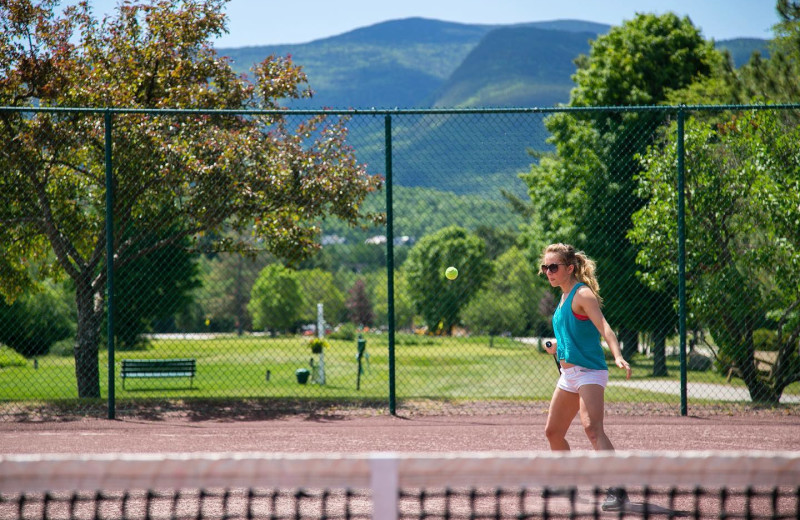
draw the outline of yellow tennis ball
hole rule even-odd
[[[448,280],[453,280],[457,278],[458,274],[458,270],[455,267],[451,266],[446,269],[445,274],[446,278],[450,279]]]

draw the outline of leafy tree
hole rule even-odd
[[[134,112],[113,116],[114,229],[118,234],[112,248],[117,270],[158,249],[188,239],[209,241],[216,250],[247,251],[253,241],[284,259],[298,259],[314,249],[320,219],[331,215],[352,225],[380,219],[359,210],[367,194],[380,187],[380,178],[368,175],[347,144],[346,120],[317,116],[293,125],[280,115],[185,115],[169,117]],[[269,57],[253,69],[254,83],[234,74],[229,62],[215,53],[211,41],[225,31],[224,0],[146,0],[120,3],[114,15],[98,22],[86,2],[60,10],[57,0],[8,0],[0,4],[0,107],[121,107],[133,109],[276,109],[280,99],[307,96],[304,73],[287,58]],[[77,311],[76,373],[79,398],[100,398],[98,356],[106,282],[104,125],[96,115],[83,112],[0,112],[0,133],[7,144],[0,152],[0,240],[5,246],[0,262],[0,290],[9,302],[41,278],[66,275],[74,281]],[[160,241],[144,249],[136,246],[144,236],[158,236]],[[28,269],[32,258],[39,271]]]
[[[495,260],[515,245],[517,234],[514,232],[485,225],[481,225],[476,228],[475,233],[486,243],[487,255],[490,259]]]
[[[254,256],[237,253],[209,255],[204,255],[199,262],[201,286],[194,291],[192,309],[188,312],[181,312],[176,320],[190,330],[199,330],[199,325],[207,319],[210,321],[212,330],[219,330],[230,332],[234,329],[238,332],[252,329],[252,323],[247,308],[251,290],[260,272],[272,259],[267,255]],[[188,322],[184,324],[179,321],[184,317],[188,318]]]
[[[540,230],[553,241],[572,242],[595,259],[606,305],[605,312],[610,323],[621,329],[619,335],[628,357],[634,352],[639,331],[650,331],[656,340],[654,375],[666,375],[664,349],[666,336],[676,326],[676,315],[667,294],[652,291],[637,279],[636,251],[626,236],[631,226],[631,216],[646,202],[638,197],[634,177],[640,169],[635,157],[645,149],[661,120],[659,114],[610,110],[599,112],[563,112],[549,117],[546,124],[556,149],[554,154],[538,155],[540,160],[525,177]],[[640,14],[593,41],[589,55],[579,57],[569,107],[649,105],[661,103],[670,91],[686,85],[709,72],[720,56],[710,42],[705,41],[689,19],[669,13],[662,15]]]
[[[296,272],[289,269],[280,264],[271,264],[262,271],[252,289],[250,301],[247,307],[252,317],[254,328],[258,330],[287,331],[295,328],[300,319],[304,300]]]
[[[297,276],[303,296],[303,304],[300,318],[304,323],[317,323],[317,304],[322,302],[323,306],[325,319],[330,323],[336,324],[346,319],[345,296],[336,284],[332,273],[318,269],[297,271]]]
[[[184,239],[182,243],[170,244],[127,264],[115,277],[115,298],[124,308],[124,312],[118,312],[115,321],[115,332],[120,348],[130,349],[141,342],[141,334],[152,330],[154,321],[175,315],[186,309],[190,302],[191,290],[199,286],[198,271],[194,257],[187,252],[188,239]],[[142,237],[136,247],[144,249],[160,241],[158,237]]]
[[[523,336],[537,329],[541,330],[542,321],[537,312],[538,301],[546,291],[536,279],[536,275],[520,250],[513,246],[495,261],[494,274],[485,286],[463,311],[464,324],[476,331],[483,331],[493,336],[507,332],[515,336]]]
[[[458,226],[451,226],[423,238],[412,249],[404,266],[408,280],[408,291],[416,309],[431,331],[450,333],[453,326],[457,324],[461,309],[473,298],[492,274],[492,265],[485,252],[485,244],[481,239]],[[445,269],[452,265],[459,269],[459,277],[455,280],[448,280],[444,275]]]
[[[415,315],[414,304],[409,294],[408,279],[404,268],[394,272],[394,314],[395,326],[399,329],[413,327]],[[366,276],[369,298],[374,303],[373,308],[375,315],[374,323],[379,324],[388,324],[387,276],[385,270],[381,272],[371,273]]]
[[[30,358],[47,354],[51,346],[59,341],[75,335],[74,306],[70,304],[68,292],[64,286],[47,283],[35,293],[25,293],[12,304],[7,304],[0,299],[0,343],[4,344],[26,357]]]
[[[367,327],[372,326],[375,316],[372,309],[372,305],[366,290],[366,285],[363,279],[358,279],[350,290],[348,299],[346,303],[349,315],[350,321],[363,327]]]
[[[800,358],[797,347],[800,336],[800,238],[796,225],[800,218],[800,128],[790,113],[765,110],[743,115],[725,125],[711,126],[704,121],[688,120],[685,129],[685,153],[691,168],[686,169],[687,287],[688,303],[695,318],[708,327],[719,348],[722,363],[733,362],[740,371],[753,400],[776,404],[787,384],[800,380]],[[678,241],[674,224],[677,208],[676,177],[677,167],[674,137],[651,148],[643,160],[644,170],[639,180],[640,189],[649,202],[635,215],[630,237],[641,249],[637,258],[644,282],[657,290],[669,284],[677,276],[673,245]],[[754,332],[768,319],[777,325],[779,350],[778,361],[770,377],[759,374],[754,367]]]
[[[800,85],[798,81],[800,74],[800,3],[795,0],[777,0],[776,8],[780,21],[774,28],[775,36],[770,42],[770,59],[762,59],[761,54],[755,54],[747,64],[736,74],[730,76],[735,102],[769,101],[775,103],[795,103],[800,97]]]
[[[732,59],[728,54],[714,64],[711,74],[697,79],[683,88],[670,92],[668,98],[669,104],[743,104],[768,102],[775,103],[794,103],[800,96],[800,84],[797,80],[800,75],[800,3],[789,0],[778,0],[775,6],[781,21],[774,27],[775,36],[769,43],[770,50],[769,59],[765,59],[759,52],[755,52],[747,63],[738,69],[734,68]],[[696,116],[716,123],[730,120],[731,112],[705,112]]]

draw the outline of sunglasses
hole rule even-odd
[[[541,265],[541,273],[545,275],[548,271],[551,273],[555,273],[558,271],[559,265],[563,265],[565,266],[568,264],[564,264],[552,263],[553,264],[545,265]]]

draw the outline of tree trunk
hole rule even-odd
[[[619,339],[622,344],[622,355],[627,361],[631,361],[638,352],[638,331],[630,329],[624,328],[620,330]]]
[[[102,293],[95,291],[89,280],[78,280],[76,293],[77,315],[77,340],[74,353],[76,377],[79,398],[100,398],[99,352],[100,328],[102,323],[103,299]]]
[[[660,377],[665,377],[669,375],[668,373],[666,361],[666,333],[661,330],[654,331],[652,336],[653,348],[653,376]]]
[[[774,405],[779,404],[780,393],[776,391],[765,382],[758,377],[758,373],[755,362],[755,346],[753,342],[752,328],[748,328],[745,334],[744,343],[742,350],[734,359],[744,381],[748,388],[752,401],[765,404]]]

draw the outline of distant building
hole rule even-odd
[[[372,237],[368,238],[364,241],[365,244],[369,244],[378,245],[386,244],[387,240],[385,235],[377,235]]]
[[[401,236],[393,238],[393,245],[398,246],[409,246],[415,244],[415,238],[410,236]],[[381,245],[386,244],[387,240],[386,235],[376,235],[365,240],[365,244]]]
[[[322,246],[331,245],[341,245],[346,243],[346,237],[341,237],[337,235],[323,235],[320,242]]]

